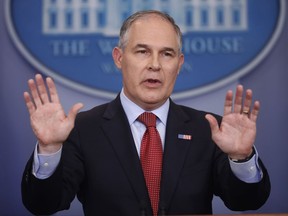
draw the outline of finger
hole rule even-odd
[[[224,106],[224,115],[230,114],[232,111],[233,101],[232,103],[233,99],[233,93],[230,89],[228,92],[227,90]]]
[[[252,102],[252,90],[248,89],[247,91],[246,89],[246,94],[245,99],[243,104],[242,113],[244,114],[248,114],[249,116],[250,109]]]
[[[50,94],[51,101],[56,103],[60,103],[59,97],[57,91],[54,81],[49,77],[47,77],[46,82],[47,82],[48,90]]]
[[[36,82],[39,94],[40,100],[41,98],[42,103],[44,103],[44,104],[49,102],[49,97],[47,93],[46,87],[43,79],[41,75],[39,74],[38,73],[35,77]]]
[[[70,121],[74,121],[76,117],[77,114],[81,108],[83,108],[84,105],[82,103],[78,103],[74,105],[70,110],[68,114],[68,116],[67,116]]]
[[[31,93],[32,98],[36,106],[36,108],[41,106],[42,104],[42,102],[39,96],[39,94],[37,88],[37,87],[34,80],[33,79],[29,79],[28,81],[28,85]]]
[[[243,87],[242,85],[238,85],[236,89],[236,91],[234,103],[234,112],[237,113],[241,113],[242,109],[243,92]]]
[[[259,101],[255,101],[254,104],[253,108],[250,114],[250,119],[255,122],[256,122],[260,109],[260,103]]]
[[[208,115],[205,115],[205,117],[207,120],[209,122],[212,134],[215,134],[219,132],[219,126],[217,121],[215,117],[210,114],[206,114]]]
[[[32,115],[35,110],[36,109],[34,104],[31,98],[29,93],[28,92],[24,92],[24,98],[26,106],[30,115]]]

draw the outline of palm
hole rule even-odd
[[[218,145],[223,151],[229,154],[237,153],[239,151],[245,151],[245,149],[249,149],[254,144],[256,133],[256,124],[244,115],[240,114],[232,113],[234,114],[225,115],[222,120],[219,131],[212,134],[212,138]]]
[[[74,126],[74,123],[77,112],[81,109],[83,105],[79,103],[74,105],[70,111],[66,117],[66,115],[59,100],[55,85],[51,78],[47,78],[48,93],[47,92],[44,81],[39,74],[35,76],[36,84],[34,80],[29,80],[28,83],[31,93],[31,95],[27,92],[24,93],[24,97],[30,116],[31,125],[34,132],[41,146],[57,146],[53,149],[57,149],[67,138],[69,134]]]
[[[243,87],[239,85],[237,88],[235,99],[233,105],[232,98],[233,100],[233,95],[232,91],[228,91],[226,97],[224,109],[224,113],[221,124],[219,127],[216,120],[211,114],[206,115],[206,119],[209,121],[211,129],[212,134],[212,138],[222,151],[226,153],[233,158],[241,158],[246,156],[250,154],[256,137],[256,122],[259,111],[260,105],[258,101],[255,102],[249,114],[245,111],[249,111],[252,103],[252,91],[247,89],[245,99],[242,99]],[[233,111],[232,106],[234,109]]]
[[[69,121],[66,116],[63,110],[61,105],[56,103],[49,103],[42,106],[37,109],[30,117],[31,123],[32,128],[36,136],[40,142],[44,144],[55,143],[62,143],[67,137],[73,126],[73,122]]]

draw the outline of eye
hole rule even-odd
[[[163,54],[163,56],[168,57],[173,57],[174,55],[174,53],[170,51],[164,51]]]
[[[147,54],[148,53],[147,50],[141,49],[142,50],[137,50],[136,53],[143,54]]]

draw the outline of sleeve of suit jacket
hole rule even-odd
[[[262,206],[268,198],[270,191],[270,181],[267,171],[259,158],[259,163],[263,172],[263,179],[257,183],[245,183],[235,177],[230,167],[228,157],[211,140],[211,133],[209,125],[205,118],[205,112],[201,112],[188,108],[177,106],[172,103],[170,108],[176,110],[169,113],[169,121],[174,122],[184,119],[182,123],[177,124],[171,123],[171,128],[167,128],[166,135],[176,137],[165,141],[163,176],[163,186],[161,202],[165,204],[165,210],[167,214],[194,214],[199,213],[212,214],[211,203],[214,194],[220,197],[228,208],[238,211],[256,209]],[[129,210],[136,212],[137,199],[129,182],[132,178],[139,179],[136,175],[125,172],[119,164],[119,159],[110,142],[111,137],[105,137],[106,134],[100,128],[105,119],[102,118],[105,106],[97,107],[97,116],[87,113],[86,120],[79,123],[78,117],[75,126],[63,148],[60,163],[53,175],[47,179],[42,180],[35,178],[32,174],[32,157],[28,162],[22,178],[22,194],[24,206],[35,214],[51,214],[64,209],[68,209],[76,194],[84,206],[89,206],[93,208],[98,203],[100,209],[123,209],[123,204]],[[177,133],[181,132],[181,127],[188,134],[193,134],[192,141],[177,140]],[[131,147],[126,147],[123,153],[137,162],[137,153],[133,154],[133,140]],[[115,131],[110,131],[108,134],[128,132],[127,125],[125,124],[118,127],[113,127]],[[182,145],[187,145],[182,158],[174,154]],[[107,194],[107,201],[93,193],[94,188],[97,192]],[[97,143],[97,151],[93,151],[86,143]],[[108,166],[113,172],[102,171],[106,166],[103,162],[109,162]],[[122,114],[118,117],[118,122],[123,122],[124,118]],[[104,177],[97,175],[90,176],[95,172],[104,174]],[[114,199],[113,206],[109,206],[109,199]],[[137,167],[131,163],[125,165],[131,168]],[[93,121],[85,121],[93,115]],[[107,157],[108,153],[116,156]],[[174,163],[179,159],[176,167]],[[128,137],[125,143],[130,142]],[[221,118],[216,116],[220,122]],[[120,147],[118,151],[122,151]]]

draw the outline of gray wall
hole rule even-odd
[[[270,173],[272,185],[272,190],[270,198],[264,206],[256,212],[269,213],[277,213],[288,212],[288,207],[287,203],[288,197],[288,147],[287,143],[288,137],[287,125],[288,121],[288,101],[287,97],[288,89],[288,26],[286,17],[285,27],[275,47],[263,61],[250,73],[237,82],[232,83],[208,94],[189,98],[177,102],[201,109],[207,110],[222,114],[224,94],[228,88],[234,88],[238,82],[254,90],[255,97],[261,101],[261,109],[260,116],[258,120],[258,133],[256,145],[259,152]],[[33,77],[37,71],[24,60],[14,46],[9,36],[5,26],[4,15],[4,1],[2,0],[0,2],[0,165],[1,169],[0,188],[0,215],[8,216],[22,215],[30,215],[21,203],[21,191],[20,187],[21,177],[26,161],[30,156],[36,141],[30,127],[29,118],[23,99],[23,93],[27,88],[27,80]],[[106,102],[106,100],[85,95],[61,85],[60,83],[56,83],[65,109],[67,111],[72,104],[80,101],[84,103],[86,109],[101,103]],[[56,215],[82,215],[81,207],[77,201],[74,201],[69,211],[59,213]],[[214,204],[214,213],[231,213],[225,207],[220,200],[215,199]]]

